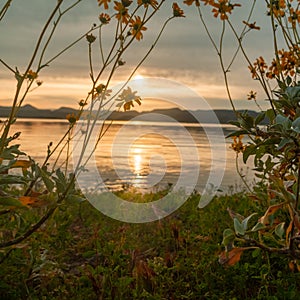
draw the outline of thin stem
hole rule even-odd
[[[0,58],[0,62],[7,68],[12,72],[15,74],[16,74],[16,71],[13,69],[6,63]]]
[[[49,65],[51,63],[60,56],[75,45],[76,44],[82,40],[82,39],[86,37],[86,35],[90,33],[99,28],[100,24],[99,26],[94,27],[82,35],[77,39],[62,50],[59,52],[45,63],[44,65]]]
[[[99,29],[99,45],[101,57],[102,63],[104,66],[104,54],[102,44],[102,26],[100,26]]]
[[[44,36],[48,27],[49,27],[50,23],[59,9],[63,1],[64,0],[59,0],[56,6],[52,12],[50,16],[46,22],[39,37],[31,58],[27,66],[27,68],[23,76],[19,74],[16,74],[19,76],[18,79],[17,89],[16,90],[12,105],[12,107],[8,120],[8,122],[2,134],[1,138],[0,149],[0,153],[2,153],[4,148],[5,142],[9,133],[10,127],[15,117],[16,112],[16,108],[18,101],[19,96],[22,86],[27,75],[36,57]],[[24,94],[23,99],[25,96]]]
[[[70,10],[80,3],[83,0],[77,0],[76,2],[71,5],[62,12],[61,12],[59,8],[59,15],[57,19],[54,23],[51,33],[50,33],[48,38],[42,50],[39,61],[38,65],[38,69],[40,69],[45,52],[48,47],[58,25],[60,21],[64,14],[65,14]]]
[[[9,8],[12,1],[13,0],[8,0],[4,5],[1,10],[0,13],[0,20],[1,22],[7,12]]]
[[[235,160],[236,170],[237,172],[242,181],[250,193],[252,193],[252,191],[248,184],[244,178],[244,176],[241,172],[239,168],[239,164],[238,159],[239,157],[237,152],[236,154],[236,162]]]

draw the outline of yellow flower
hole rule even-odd
[[[159,3],[155,0],[138,0],[138,5],[144,5],[144,7],[148,7],[149,5],[153,7],[155,9],[157,8],[158,4]]]
[[[121,107],[122,106],[124,107],[124,111],[127,111],[131,109],[131,107],[134,107],[134,102],[135,102],[139,105],[141,105],[141,97],[136,95],[137,92],[136,91],[132,91],[130,87],[127,87],[129,88],[123,90],[116,100],[121,102],[117,104],[117,107]]]
[[[103,3],[104,7],[104,9],[108,9],[109,7],[108,2],[112,1],[110,0],[98,0],[98,4],[100,7]]]
[[[37,78],[38,76],[37,72],[35,72],[30,69],[27,73],[27,76],[26,76],[29,80],[33,80]]]
[[[268,15],[271,15],[272,12],[274,16],[278,18],[286,16],[285,15],[285,11],[286,5],[285,1],[287,0],[273,0],[269,5],[268,3],[268,8],[271,10],[268,13]]]
[[[261,56],[258,58],[257,58],[253,65],[254,65],[255,69],[261,73],[262,74],[264,74],[266,69],[268,68],[265,62],[263,57]]]
[[[258,77],[258,75],[255,68],[252,66],[248,66],[249,69],[252,75],[253,80],[254,79],[257,79]]]
[[[99,19],[102,24],[108,24],[110,20],[111,20],[109,15],[105,13],[101,13],[99,16]]]
[[[251,100],[256,100],[256,97],[257,93],[251,90],[247,96],[249,97],[246,99]]]
[[[142,31],[148,30],[147,29],[144,25],[143,27],[143,23],[140,17],[139,16],[135,16],[135,20],[133,19],[130,20],[130,25],[129,25],[131,28],[131,33],[137,40],[141,40],[143,37]]]
[[[220,18],[221,20],[225,20],[228,19],[227,13],[231,14],[231,13],[234,8],[234,7],[238,7],[242,5],[238,4],[232,4],[228,1],[230,0],[219,0],[218,3],[209,3],[214,7],[216,7],[211,11],[214,13],[214,17],[216,17],[217,18],[220,13]]]
[[[296,27],[296,22],[299,23],[300,23],[300,12],[297,8],[296,12],[293,7],[290,10],[290,17],[289,15],[288,20],[292,25],[294,27]]]
[[[173,16],[176,17],[185,17],[184,14],[183,10],[181,9],[180,8],[177,3],[173,3],[172,9],[173,7]]]
[[[260,30],[260,27],[258,26],[256,26],[256,22],[252,23],[249,23],[245,21],[242,22],[249,27],[251,29]]]
[[[103,84],[99,84],[95,89],[95,97],[100,97],[100,95],[102,99],[105,99],[110,96],[112,91],[111,89],[107,89],[106,87],[107,86]]]
[[[242,138],[243,140],[243,135],[239,135],[241,136],[234,136],[233,139],[233,144],[232,142],[231,147],[236,153],[240,153],[244,151],[246,147],[247,146],[243,145]]]
[[[75,124],[78,119],[79,119],[78,116],[73,113],[71,114],[67,114],[66,118],[69,122],[71,124]]]
[[[193,4],[195,1],[195,4],[198,8],[200,5],[200,4],[199,0],[187,0],[183,1],[183,3],[188,5],[189,6]]]
[[[121,3],[116,1],[114,2],[115,4],[114,9],[117,11],[116,18],[123,23],[128,24],[129,19],[130,17],[128,13],[128,9]]]

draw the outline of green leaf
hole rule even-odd
[[[282,138],[277,148],[279,150],[280,150],[286,146],[287,144],[292,143],[293,143],[293,140],[292,140],[288,138]]]
[[[299,134],[300,132],[300,117],[299,117],[293,121],[292,124],[291,129],[297,133]]]
[[[273,123],[273,119],[274,120],[276,116],[274,110],[272,109],[268,109],[266,112],[266,117],[268,117],[271,123],[272,121]]]
[[[246,163],[250,155],[252,155],[256,154],[257,148],[257,146],[253,144],[249,145],[245,148],[245,149],[243,153],[243,162]]]
[[[249,220],[255,215],[258,213],[254,213],[252,214],[246,218],[242,221],[242,225],[245,232],[247,229]]]
[[[276,130],[282,131],[282,129],[286,130],[290,130],[292,126],[292,122],[289,117],[286,117],[282,115],[277,115],[275,119],[275,123],[274,127],[278,129]],[[279,125],[280,127],[277,126]]]
[[[60,169],[57,169],[56,172],[56,176],[58,176],[54,178],[56,185],[57,190],[59,193],[63,193],[65,190],[67,186],[67,181],[63,173]]]
[[[5,206],[12,206],[21,207],[25,206],[17,199],[12,197],[0,197],[0,205]]]
[[[257,116],[254,121],[254,125],[256,126],[260,124],[265,118],[266,114],[265,112],[260,112]]]
[[[244,235],[245,234],[245,230],[243,225],[241,224],[237,218],[234,218],[234,227],[236,234],[240,235]]]
[[[264,229],[267,227],[265,225],[259,222],[251,229],[252,232],[256,232]]]
[[[0,175],[0,185],[9,184],[25,184],[26,182],[25,178],[20,176],[12,175],[4,174],[6,175]]]
[[[298,84],[297,86],[289,87],[286,88],[285,93],[291,101],[292,100],[295,98],[300,96],[300,87]]]
[[[53,182],[50,178],[48,174],[43,169],[39,168],[39,171],[43,181],[48,191],[50,192],[52,191],[54,187],[54,183]]]
[[[234,120],[228,122],[228,123],[237,127],[240,127],[240,122],[238,121],[232,121]]]
[[[281,222],[283,223],[278,224],[275,229],[275,234],[281,239],[282,239],[285,232],[285,222]]]
[[[233,230],[229,229],[225,229],[223,233],[223,239],[222,243],[225,247],[226,246],[233,243],[233,242],[235,238],[235,234]]]

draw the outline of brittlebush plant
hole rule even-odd
[[[4,57],[0,57],[0,63],[16,81],[16,88],[12,99],[10,115],[1,123],[0,132],[0,248],[5,249],[1,253],[0,262],[4,260],[15,247],[20,247],[21,243],[44,225],[57,209],[65,203],[72,203],[85,200],[75,185],[75,178],[86,162],[79,160],[78,164],[71,169],[69,161],[72,154],[70,144],[73,138],[73,129],[86,107],[93,109],[97,102],[97,110],[92,112],[99,115],[109,107],[113,101],[117,101],[117,110],[130,110],[134,104],[141,104],[140,97],[126,85],[157,44],[167,24],[176,17],[183,17],[183,12],[176,3],[170,6],[170,17],[162,20],[161,24],[156,23],[154,29],[157,35],[152,44],[139,61],[127,67],[125,54],[142,41],[149,27],[149,22],[159,11],[162,5],[171,5],[164,1],[148,0],[126,1],[94,0],[99,7],[98,22],[84,33],[79,33],[78,39],[70,42],[68,46],[62,49],[55,55],[48,51],[49,47],[55,40],[56,34],[62,19],[74,9],[83,0],[66,1],[54,1],[49,17],[42,26],[35,45],[33,46],[31,58],[23,70],[11,67],[6,61]],[[38,163],[27,153],[22,152],[22,145],[15,143],[21,133],[12,133],[12,126],[17,120],[18,113],[26,101],[27,95],[42,85],[42,75],[45,68],[50,68],[52,63],[59,57],[66,54],[69,49],[77,45],[81,41],[86,41],[87,59],[90,72],[86,75],[91,81],[91,87],[85,98],[79,100],[78,113],[66,115],[69,126],[67,131],[57,144],[49,143],[43,162]],[[120,68],[126,68],[127,81],[116,96],[111,98],[111,90],[109,86]],[[14,0],[7,0],[0,8],[0,22],[10,16],[5,13],[12,8],[11,4]],[[90,129],[86,133],[85,141],[81,151],[83,155],[96,122],[96,118],[90,121]],[[111,30],[110,48],[103,44],[103,33],[107,28]],[[99,144],[104,132],[101,128],[97,135]],[[12,169],[19,169],[17,173]]]
[[[251,213],[247,216],[242,216],[228,208],[229,213],[233,220],[233,229],[229,228],[224,231],[223,242],[225,250],[220,256],[220,263],[228,265],[234,265],[239,261],[243,252],[252,249],[261,249],[268,253],[282,254],[289,262],[291,270],[300,269],[300,232],[299,209],[300,177],[300,85],[298,81],[300,61],[300,42],[299,29],[300,19],[299,0],[277,0],[265,1],[266,17],[271,25],[273,37],[273,42],[270,46],[270,53],[275,55],[269,63],[258,53],[257,58],[252,62],[243,43],[247,35],[261,29],[253,13],[257,1],[252,1],[248,17],[236,26],[231,20],[232,14],[244,8],[242,2],[225,0],[187,0],[183,3],[189,6],[194,5],[198,13],[199,17],[218,56],[224,76],[226,88],[231,105],[236,114],[237,120],[231,123],[239,128],[229,136],[234,139],[231,148],[247,163],[249,158],[253,157],[254,169],[257,180],[255,185],[249,189],[249,194],[257,203],[258,211]],[[257,100],[257,91],[250,90],[246,101],[255,101],[260,111],[256,117],[250,116],[247,112],[239,113],[235,108],[233,98],[231,94],[229,73],[238,54],[242,55],[250,72],[250,76],[244,80],[254,79],[260,85],[270,106],[263,111]],[[212,17],[221,22],[221,34],[217,43],[203,15],[204,6],[211,7]],[[224,51],[224,40],[227,30],[236,39],[236,51],[225,59]],[[247,137],[247,142],[243,143],[243,138]]]

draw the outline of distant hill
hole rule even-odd
[[[58,119],[65,119],[67,114],[70,113],[76,113],[76,110],[71,108],[64,107],[57,109],[53,110],[47,109],[38,109],[31,105],[27,104],[21,108],[17,115],[20,118],[37,118]],[[8,116],[10,112],[11,107],[6,107],[0,106],[0,117],[4,118]]]
[[[203,110],[196,110],[191,113],[188,111],[182,110],[178,108],[172,108],[170,109],[155,109],[146,113],[154,113],[160,115],[165,115],[170,117],[174,119],[179,122],[192,123],[198,123],[198,119],[203,123],[213,123],[210,112]],[[28,105],[23,106],[18,113],[18,118],[35,118],[58,119],[65,119],[67,114],[73,113],[76,114],[77,110],[70,108],[66,107],[62,107],[58,109],[53,110],[47,109],[38,109],[31,105],[27,104]],[[143,120],[148,121],[161,121],[160,117],[158,116],[149,115],[132,110],[133,111],[119,112],[112,112],[107,119],[112,120],[129,120],[133,118],[143,114]],[[230,110],[223,110],[219,109],[214,111],[220,123],[228,124],[228,121],[236,119],[234,112]],[[10,107],[0,106],[0,117],[4,118],[8,116],[10,112]],[[257,112],[253,111],[247,111],[253,116],[257,115]]]

